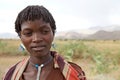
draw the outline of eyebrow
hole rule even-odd
[[[51,28],[50,24],[47,23],[47,24],[40,25],[39,27],[42,28],[49,28],[50,29]]]
[[[30,30],[32,29],[27,27],[23,29],[24,30]],[[22,29],[20,30],[22,31]]]
[[[49,23],[45,23],[41,25],[39,26],[41,27],[45,27],[43,26],[47,27],[49,25],[50,27],[50,24]]]

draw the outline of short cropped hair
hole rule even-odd
[[[50,24],[53,34],[55,34],[56,28],[55,20],[54,19],[51,13],[43,6],[35,5],[30,5],[32,6],[28,6],[19,13],[16,19],[15,24],[15,30],[18,34],[20,36],[19,34],[21,30],[21,26],[23,22],[28,21],[33,21],[37,19],[38,20],[42,18],[44,22],[45,20],[46,23],[50,23]]]

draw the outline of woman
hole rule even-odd
[[[19,36],[22,42],[29,53],[30,57],[22,60],[9,69],[5,76],[3,80],[86,80],[84,73],[81,68],[77,65],[73,63],[65,61],[62,57],[59,56],[57,52],[53,51],[50,51],[51,46],[54,38],[56,27],[54,19],[50,12],[44,7],[42,6],[34,5],[30,5],[32,6],[28,6],[19,13],[16,19],[15,24],[15,29]]]

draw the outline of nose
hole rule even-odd
[[[39,33],[34,33],[33,36],[32,41],[36,43],[37,43],[43,40],[42,35]]]

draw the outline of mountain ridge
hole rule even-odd
[[[68,31],[56,32],[55,37],[57,39],[86,39],[90,40],[88,39],[93,40],[120,40],[120,26],[116,25],[118,26],[112,26],[114,25],[110,26],[96,27],[98,26],[94,27],[92,27],[88,29],[78,30],[72,30]],[[19,38],[17,34],[9,33],[0,33],[0,38],[5,39],[18,39]]]

